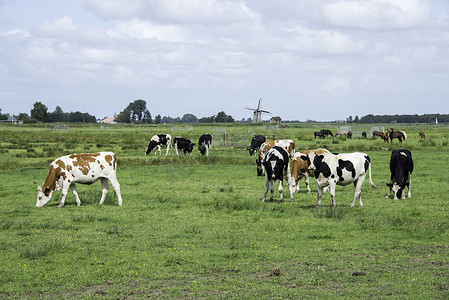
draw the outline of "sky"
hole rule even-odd
[[[86,112],[99,118],[112,117],[122,111],[134,100],[144,99],[152,116],[182,117],[186,112],[199,118],[212,116],[222,111],[238,120],[252,118],[252,112],[244,107],[257,107],[258,98],[262,97],[262,108],[272,115],[264,115],[263,120],[278,115],[284,120],[313,120],[322,121],[345,120],[350,116],[449,113],[449,0],[107,0],[0,0],[0,110],[8,114],[30,113],[34,103],[40,100],[52,113],[58,105],[65,112]]]

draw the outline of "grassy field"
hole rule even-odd
[[[409,137],[402,146],[411,150],[415,164],[411,188],[413,198],[404,200],[386,199],[390,152],[400,147],[396,139],[392,145],[373,139],[313,139],[313,132],[323,128],[336,129],[328,124],[290,124],[279,129],[238,124],[226,126],[226,132],[275,134],[295,140],[298,150],[323,147],[335,152],[363,151],[369,154],[372,161],[373,180],[379,189],[372,189],[366,181],[361,193],[365,207],[350,208],[354,190],[351,186],[337,187],[336,196],[337,208],[332,208],[329,194],[323,194],[322,208],[316,209],[316,182],[311,178],[312,194],[306,194],[303,181],[294,202],[280,203],[277,191],[274,202],[261,203],[264,190],[264,178],[256,176],[255,159],[242,147],[214,147],[210,157],[200,157],[196,149],[192,156],[176,157],[173,150],[169,157],[154,155],[144,156],[145,148],[152,134],[167,133],[188,137],[195,142],[201,134],[217,130],[214,125],[194,125],[192,130],[172,132],[172,126],[122,126],[102,128],[98,125],[70,127],[69,131],[55,131],[49,126],[0,126],[0,298],[110,299],[165,298],[244,298],[248,299],[289,298],[362,298],[449,299],[449,216],[447,167],[449,163],[449,133],[447,125],[432,126],[394,124],[396,128],[405,130]],[[77,185],[82,204],[77,208],[73,194],[68,194],[64,209],[57,209],[62,193],[56,191],[51,202],[42,208],[35,208],[37,191],[34,182],[42,185],[48,172],[49,163],[62,154],[113,150],[120,160],[117,172],[123,198],[123,206],[119,208],[112,187],[103,206],[97,205],[101,195],[100,182],[89,186]],[[424,141],[419,140],[418,133],[422,129],[428,138]],[[370,128],[359,125],[362,131]]]

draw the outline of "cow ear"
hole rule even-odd
[[[389,187],[392,187],[394,185],[391,183],[387,183],[385,184]]]

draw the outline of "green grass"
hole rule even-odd
[[[337,208],[332,208],[329,194],[323,195],[321,208],[316,208],[316,188],[314,179],[310,180],[313,193],[306,194],[303,181],[294,202],[281,203],[276,189],[274,202],[261,203],[264,190],[264,178],[256,176],[254,161],[243,148],[214,148],[209,158],[199,157],[196,151],[192,157],[143,156],[149,135],[156,132],[169,132],[171,128],[131,127],[102,130],[91,127],[71,127],[69,132],[53,132],[47,127],[0,127],[1,148],[9,151],[0,152],[0,298],[108,299],[113,298],[282,298],[379,298],[444,299],[449,297],[449,205],[447,201],[448,179],[444,172],[438,172],[448,165],[447,128],[425,128],[429,142],[419,141],[417,133],[420,129],[413,124],[406,128],[409,138],[403,145],[412,150],[415,166],[412,178],[412,198],[404,200],[386,199],[390,152],[399,145],[396,140],[392,146],[378,140],[315,140],[309,136],[317,129],[310,125],[292,125],[281,129],[284,136],[292,136],[300,149],[313,148],[322,145],[335,152],[363,151],[371,155],[373,180],[379,189],[372,189],[366,181],[361,192],[365,206],[350,208],[354,191],[352,187],[337,187],[336,196]],[[48,172],[48,164],[59,155],[83,151],[114,150],[120,159],[117,174],[122,189],[123,206],[119,208],[112,187],[103,206],[97,205],[101,195],[100,182],[89,186],[77,185],[82,204],[78,207],[72,194],[68,195],[64,209],[57,208],[62,193],[56,191],[51,202],[42,208],[34,208],[37,192],[33,181],[42,184]],[[193,137],[213,130],[212,126],[194,126]],[[244,127],[235,125],[228,130],[252,132],[255,126]],[[54,156],[47,156],[44,149],[58,149]],[[286,199],[289,190],[284,189]]]

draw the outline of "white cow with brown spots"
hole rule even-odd
[[[43,187],[38,186],[38,191],[36,207],[41,207],[46,204],[51,200],[52,195],[55,190],[62,190],[62,198],[58,207],[62,208],[69,189],[70,188],[76,200],[78,207],[81,203],[76,188],[75,183],[87,184],[91,184],[100,179],[102,187],[102,195],[99,204],[103,204],[109,188],[108,180],[110,181],[117,195],[118,201],[118,205],[122,206],[122,200],[120,190],[120,186],[116,178],[116,172],[117,162],[116,155],[112,152],[100,152],[98,153],[74,154],[60,157],[51,163],[49,172]]]
[[[291,167],[291,175],[289,183],[289,187],[292,192],[299,192],[299,182],[304,176],[307,192],[308,193],[312,192],[309,185],[309,175],[311,175],[311,170],[309,170],[309,166],[307,158],[308,154],[312,151],[318,154],[327,153],[331,153],[326,149],[321,148],[313,150],[303,150],[299,152],[296,152],[292,160]]]

